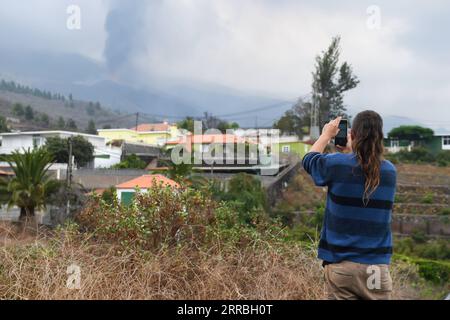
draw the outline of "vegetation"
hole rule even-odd
[[[95,123],[93,120],[90,120],[88,124],[88,127],[86,129],[86,133],[96,135],[97,133],[97,131]]]
[[[80,168],[83,167],[90,163],[94,158],[94,146],[82,136],[76,136],[72,138],[72,153],[74,157],[75,163],[79,169]],[[69,143],[68,139],[64,138],[56,137],[50,137],[46,139],[45,149],[53,156],[56,163],[68,163],[69,155]]]
[[[0,133],[8,132],[10,131],[8,126],[7,123],[6,118],[4,116],[0,116]]]
[[[340,37],[333,38],[329,47],[316,57],[315,69],[313,73],[312,91],[313,99],[318,105],[319,114],[318,115],[319,126],[321,129],[328,120],[337,116],[343,116],[349,118],[347,114],[343,99],[344,93],[356,87],[360,82],[353,73],[352,66],[345,61],[339,66],[340,52]],[[302,128],[310,125],[311,110],[313,101],[306,101],[301,97],[296,104],[288,111],[275,123],[274,127],[279,129],[285,133],[293,133],[301,136],[303,133]]]
[[[446,150],[441,151],[435,155],[425,148],[421,146],[418,146],[411,149],[412,151],[402,150],[396,153],[390,153],[386,155],[386,158],[394,163],[405,163],[428,164],[436,164],[440,166],[446,166],[450,165],[450,151]]]
[[[235,210],[239,213],[241,220],[249,223],[253,219],[257,219],[262,215],[264,215],[267,208],[267,204],[266,195],[260,180],[251,175],[243,173],[240,173],[233,176],[229,181],[226,189],[216,181],[213,181],[210,186],[214,198],[220,201],[225,201],[231,204]]]
[[[148,164],[136,155],[135,154],[131,154],[131,155],[126,156],[124,160],[117,164],[113,166],[112,165],[112,169],[145,169],[147,165]]]
[[[200,120],[197,120],[191,117],[187,117],[179,122],[177,124],[178,128],[187,130],[192,133],[194,132],[194,121],[202,121],[202,127],[203,131],[210,129],[217,129],[223,133],[224,133],[229,129],[238,129],[240,125],[235,122],[230,123],[224,120],[222,120],[210,114],[206,113],[205,114],[204,118]]]
[[[275,129],[279,129],[281,134],[292,135],[296,135],[301,138],[305,133],[305,119],[292,109],[287,111],[280,119],[275,122],[273,126]]]
[[[27,94],[46,99],[51,100],[58,100],[65,101],[65,96],[61,94],[57,93],[53,93],[49,91],[42,90],[35,88],[33,88],[19,84],[13,81],[9,81],[1,80],[0,83],[0,90],[3,90],[16,93],[23,94]]]
[[[5,199],[5,194],[6,196],[8,207],[16,206],[20,208],[20,219],[33,218],[36,210],[45,208],[51,193],[55,191],[59,185],[57,181],[50,178],[47,173],[49,167],[53,160],[53,157],[46,150],[42,149],[24,150],[20,153],[16,151],[10,155],[1,157],[0,159],[7,162],[11,167],[15,175],[10,180],[0,180],[0,189],[3,194],[1,198]]]
[[[266,216],[244,222],[231,203],[214,200],[212,191],[183,188],[176,192],[167,187],[159,186],[135,196],[133,206],[123,206],[115,200],[111,201],[94,194],[74,223],[70,222],[50,233],[27,240],[18,236],[10,226],[0,226],[1,239],[13,239],[8,246],[0,246],[0,298],[5,299],[246,299],[321,299],[325,297],[322,270],[316,257],[316,243],[304,244],[290,240],[284,227]],[[411,277],[416,277],[415,269],[407,262],[400,261],[393,267],[394,297],[401,297],[403,288],[407,287]],[[80,266],[82,273],[80,290],[70,290],[65,285],[67,281],[66,267],[73,264]]]
[[[399,126],[401,127],[393,128],[388,134],[388,138],[393,139],[406,140],[419,143],[430,139],[433,137],[434,133],[432,129],[426,128],[419,126]]]

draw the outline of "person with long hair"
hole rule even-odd
[[[396,187],[396,169],[394,165],[383,158],[383,121],[379,114],[373,111],[363,111],[355,117],[347,138],[348,146],[339,148],[341,153],[324,154],[326,147],[339,131],[340,116],[325,125],[319,138],[302,160],[303,167],[311,176],[317,186],[328,186],[325,215],[319,243],[318,256],[323,262],[327,295],[327,299],[391,299],[392,283],[389,268],[392,251],[391,219]]]

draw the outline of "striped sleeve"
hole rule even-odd
[[[326,186],[329,182],[330,174],[327,165],[327,159],[328,155],[317,152],[308,152],[304,157],[302,161],[303,167],[308,174],[310,174],[314,182],[318,186]]]

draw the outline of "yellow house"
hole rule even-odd
[[[176,140],[179,136],[179,131],[176,125],[165,122],[164,123],[142,124],[130,129],[123,128],[115,129],[98,129],[98,135],[105,138],[109,141],[116,140],[123,140],[129,142],[137,142],[160,146],[164,145],[169,141]]]

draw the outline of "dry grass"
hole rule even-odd
[[[216,247],[207,251],[180,248],[162,249],[155,253],[145,255],[121,252],[115,247],[81,240],[66,233],[59,234],[57,239],[44,237],[33,239],[29,237],[11,239],[12,232],[3,226],[1,234],[3,245],[0,249],[0,299],[242,299],[319,299],[323,297],[323,288],[322,275],[319,263],[310,253],[299,247],[281,248],[270,250],[255,247],[242,250],[221,251]],[[71,290],[66,287],[67,276],[66,271],[70,264],[78,264],[81,268],[81,290]]]
[[[0,299],[190,299],[321,299],[325,297],[322,269],[314,251],[290,244],[284,247],[256,246],[238,250],[221,250],[217,247],[206,250],[198,250],[186,248],[161,249],[155,253],[120,252],[119,247],[99,243],[85,237],[66,231],[51,235],[45,234],[34,236],[16,232],[10,225],[2,224],[0,228]],[[395,287],[394,299],[417,298],[417,294],[408,283],[410,275],[415,271],[404,265],[396,265],[392,267]],[[67,288],[66,284],[68,277],[67,266],[75,264],[81,267],[81,286],[80,290]]]

